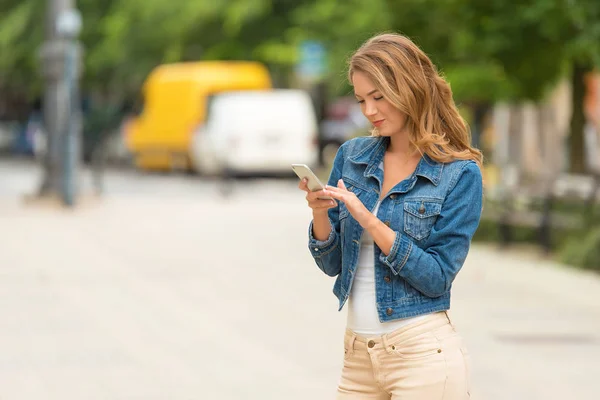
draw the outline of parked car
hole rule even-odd
[[[360,106],[354,97],[343,97],[337,99],[327,106],[325,117],[320,126],[321,130],[321,140],[320,144],[323,155],[323,159],[326,164],[332,161],[338,149],[343,143],[357,135],[367,135],[370,125],[367,119],[363,116]]]
[[[291,173],[291,163],[300,163],[315,166],[318,160],[318,124],[311,98],[306,91],[291,89],[274,89],[276,90],[232,92],[219,94],[212,97],[208,106],[208,118],[206,124],[197,129],[193,139],[191,152],[194,169],[199,173],[212,174],[219,174],[225,171],[235,174]]]
[[[190,160],[189,150],[193,134],[197,128],[205,123],[206,101],[212,95],[227,91],[270,89],[272,85],[268,69],[262,63],[235,61],[204,61],[169,64],[159,66],[150,73],[143,87],[143,103],[141,113],[128,127],[127,145],[134,157],[136,166],[141,169],[154,170],[189,169]]]

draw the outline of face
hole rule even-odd
[[[389,101],[384,98],[381,92],[377,89],[373,83],[364,73],[357,71],[352,76],[352,80],[356,97],[361,107],[362,112],[378,131],[381,136],[389,136],[401,134],[405,126],[406,118],[405,114],[392,105]]]

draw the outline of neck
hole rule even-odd
[[[414,148],[412,144],[410,143],[408,134],[406,132],[402,132],[397,134],[390,136],[390,140],[387,151],[393,154],[402,155],[409,155],[413,153]]]

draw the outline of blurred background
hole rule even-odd
[[[471,127],[473,144],[484,152],[485,209],[469,258],[454,287],[452,312],[473,356],[473,399],[598,399],[600,391],[595,380],[600,367],[600,2],[596,0],[222,0],[0,0],[0,239],[0,399],[333,399],[342,363],[345,311],[337,313],[331,280],[320,274],[306,248],[306,229],[311,216],[289,164],[306,163],[325,181],[337,148],[349,138],[370,134],[346,77],[346,60],[359,45],[377,32],[392,31],[407,34],[431,57],[451,85],[458,106]]]

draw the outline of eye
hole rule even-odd
[[[357,103],[361,104],[365,102],[364,100],[357,100]]]
[[[382,97],[384,96],[379,96],[381,97],[374,97],[374,100],[378,101],[384,98]]]

